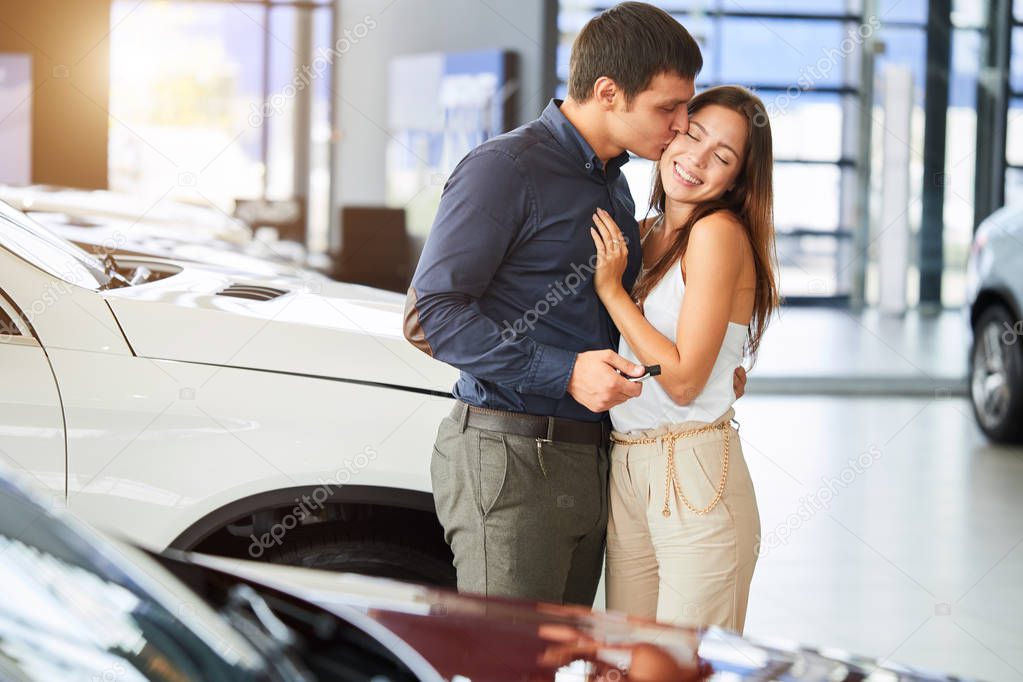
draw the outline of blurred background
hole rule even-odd
[[[706,59],[696,89],[733,82],[755,89],[767,105],[774,134],[777,243],[785,305],[769,331],[739,410],[744,445],[760,500],[765,537],[781,538],[757,567],[747,629],[749,633],[819,642],[991,679],[1023,679],[1023,451],[1023,317],[1023,2],[964,0],[672,0],[659,2],[697,37]],[[320,271],[334,278],[404,293],[429,230],[447,174],[464,154],[484,140],[538,116],[551,97],[564,97],[572,38],[607,3],[570,0],[0,0],[0,196],[76,242],[102,252],[116,235],[119,248],[186,258],[239,259]],[[646,213],[653,164],[636,158],[624,167],[641,216]],[[805,501],[840,475],[844,483],[826,508],[804,515]],[[844,481],[849,462],[874,451],[868,469]],[[113,218],[131,230],[107,231]]]
[[[241,0],[233,2],[178,0],[41,0],[29,3],[4,1],[0,39],[0,182],[111,190],[158,203],[165,198],[189,202],[278,226],[281,237],[299,242],[314,256],[338,256],[344,241],[344,210],[353,207],[403,209],[408,235],[425,237],[445,175],[468,147],[536,116],[550,96],[564,97],[571,40],[602,4],[578,1],[397,3],[318,0]],[[1008,2],[894,0],[874,1],[675,0],[659,3],[678,17],[704,46],[705,66],[696,85],[739,83],[755,88],[771,108],[776,154],[776,209],[783,292],[791,303],[870,306],[880,302],[881,167],[887,150],[884,75],[906,71],[907,158],[898,160],[908,173],[904,222],[914,246],[907,253],[903,304],[910,308],[956,307],[964,303],[963,281],[975,224],[1023,191],[1023,138],[1017,114],[1023,107],[1022,27]],[[627,166],[637,205],[645,212],[651,164],[638,160]]]

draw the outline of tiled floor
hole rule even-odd
[[[745,454],[756,487],[762,521],[763,548],[753,581],[746,634],[834,647],[914,665],[994,681],[1023,680],[1023,449],[991,448],[976,428],[967,401],[956,397],[902,398],[749,395],[735,405]]]

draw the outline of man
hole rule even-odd
[[[620,337],[592,287],[595,248],[588,230],[597,206],[611,213],[631,247],[623,283],[630,289],[642,265],[634,203],[621,170],[630,152],[655,161],[677,133],[688,130],[687,106],[703,61],[697,44],[686,30],[666,12],[641,2],[624,2],[591,19],[576,39],[571,56],[568,99],[550,102],[539,119],[480,145],[458,164],[445,187],[437,216],[412,282],[406,306],[405,337],[418,348],[462,370],[453,392],[459,403],[440,426],[430,467],[437,512],[454,555],[460,591],[592,606],[601,571],[607,516],[609,408],[641,393],[642,385],[627,379],[644,371],[615,352]],[[736,376],[741,392],[745,374]]]

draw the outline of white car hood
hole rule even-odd
[[[407,342],[402,333],[404,296],[352,284],[298,278],[256,279],[190,266],[177,275],[144,285],[111,290],[103,293],[134,352],[141,357],[280,372],[423,389],[448,394],[456,378],[456,370],[423,354]],[[252,301],[219,294],[232,283],[277,288],[288,292],[270,301]]]

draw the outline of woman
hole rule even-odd
[[[772,208],[772,147],[769,123],[762,101],[744,88],[728,86],[706,90],[689,103],[690,127],[669,145],[658,164],[651,205],[660,215],[642,224],[644,269],[630,297],[621,284],[629,247],[609,214],[598,209],[591,232],[599,254],[594,287],[622,334],[619,354],[644,365],[660,365],[661,373],[646,384],[641,395],[611,410],[613,433],[606,583],[608,609],[679,624],[719,625],[742,633],[761,526],[753,488],[733,420],[732,368],[740,364],[745,351],[753,359],[771,314],[778,305]]]

